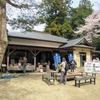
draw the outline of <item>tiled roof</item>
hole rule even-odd
[[[20,32],[8,32],[8,36],[11,37],[23,38],[28,39],[32,39],[39,40],[48,41],[62,43],[67,43],[67,39],[65,38],[60,37],[49,34],[45,34],[40,32],[28,32],[24,33]]]
[[[87,48],[94,48],[92,47],[91,47],[89,43],[88,43],[84,37],[80,38],[79,38],[71,40],[68,41],[67,44],[64,45],[59,48],[63,48],[72,47],[74,46]],[[83,41],[86,42],[87,45],[85,45],[79,44]]]
[[[68,43],[62,46],[61,47],[61,48],[65,48],[74,46],[82,40],[84,38],[79,38],[71,40],[70,40],[67,42]]]

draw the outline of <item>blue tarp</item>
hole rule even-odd
[[[70,63],[71,59],[72,61],[73,55],[72,53],[68,53],[68,60]]]
[[[55,69],[57,68],[59,62],[61,62],[61,60],[60,53],[58,52],[53,52],[53,57],[54,61]]]

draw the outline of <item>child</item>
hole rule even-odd
[[[60,66],[61,62],[59,62],[57,68],[59,74],[61,71],[61,64]]]

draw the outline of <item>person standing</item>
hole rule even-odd
[[[64,78],[64,84],[66,84],[66,80],[67,80],[66,74],[67,74],[65,70],[65,67],[67,63],[65,58],[62,58],[62,61],[60,65],[62,67],[61,70],[61,75],[59,84],[61,84]]]
[[[23,62],[22,60],[23,66],[23,73],[26,73],[26,71],[27,59],[26,57],[23,57]]]
[[[73,57],[72,60],[70,62],[70,66],[71,72],[74,72],[74,70],[76,66],[75,65],[77,64],[75,60],[74,59]]]
[[[22,58],[21,56],[18,62],[19,63],[23,64],[22,63],[23,59]]]
[[[96,56],[96,61],[99,62],[99,58],[97,57]]]

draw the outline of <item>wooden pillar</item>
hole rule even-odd
[[[36,56],[34,56],[34,64],[36,70]]]
[[[36,54],[36,49],[34,53],[30,50],[29,51],[33,54],[34,58],[34,65],[36,70],[36,57],[40,51],[39,50]]]
[[[7,71],[9,68],[9,50],[8,48],[7,55]]]
[[[12,51],[10,53],[8,48],[7,55],[7,71],[9,68],[9,58],[10,54],[14,52],[16,49],[15,49]]]
[[[34,60],[34,64],[36,70],[36,49],[34,54],[33,52]]]

